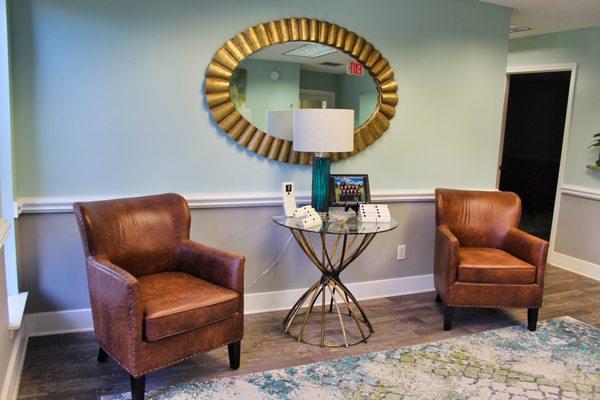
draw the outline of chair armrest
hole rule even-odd
[[[86,260],[89,290],[94,324],[95,335],[102,346],[109,354],[115,358],[131,373],[135,373],[135,352],[142,340],[143,328],[143,305],[141,292],[138,280],[128,272],[104,258],[97,258],[89,256]]]
[[[548,242],[544,240],[529,234],[516,228],[511,228],[508,232],[503,242],[503,249],[514,256],[535,266],[537,270],[537,283],[543,286],[543,279],[545,267],[547,259],[548,249]]]
[[[244,291],[244,273],[245,257],[214,248],[189,240],[184,240],[179,247],[177,256],[178,260],[179,269],[192,275],[210,282],[230,289],[236,291],[242,296]]]
[[[458,272],[459,257],[458,253],[459,247],[459,241],[456,236],[452,233],[449,227],[445,225],[441,225],[436,228],[434,263],[434,278],[436,289],[443,300],[447,300],[446,296],[449,286],[456,281]]]

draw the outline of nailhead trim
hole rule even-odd
[[[447,238],[448,248],[447,250],[448,254],[452,254],[452,250],[454,238],[458,243],[458,240],[454,234],[450,231],[450,234],[452,234],[452,236],[448,236],[445,232],[441,231],[442,234]],[[450,277],[451,281],[448,282],[446,287],[447,291],[449,291],[452,284],[456,282],[457,276],[456,278],[456,274],[454,277]],[[456,265],[455,268],[453,269],[456,269]]]
[[[74,207],[75,214],[81,228],[84,238],[84,244],[83,242],[84,247],[85,257],[89,256],[90,254],[88,243],[88,236],[85,228],[85,224],[84,224],[82,215],[78,207]]]
[[[132,370],[136,371],[136,359],[135,354],[137,350],[135,343],[134,329],[135,321],[133,307],[133,295],[130,283],[121,276],[96,261],[89,255],[88,238],[82,216],[78,208],[75,208],[75,214],[81,226],[84,239],[84,249],[87,261],[100,270],[116,278],[127,286],[128,290],[130,306],[130,335],[133,355],[132,360]],[[105,346],[100,345],[104,351],[108,354],[124,369],[136,378],[151,372],[164,368],[200,354],[205,353],[235,342],[243,340],[243,336],[241,337],[217,346],[197,352],[174,361],[169,362],[160,366],[144,371],[138,374],[133,373],[120,361],[110,352],[106,350]]]
[[[133,376],[138,377],[146,374],[166,367],[180,362],[200,354],[208,352],[224,346],[235,342],[243,340],[243,337],[240,337],[231,341],[218,345],[208,349],[203,350],[181,358],[177,360],[169,362],[157,367],[150,369],[144,371]]]
[[[208,352],[232,343],[243,340],[243,336],[241,337],[219,345],[197,352],[173,361],[166,363],[154,368],[146,370],[140,373],[131,372],[136,370],[135,357],[132,357],[132,366],[131,370],[128,368],[118,359],[110,352],[106,350],[104,346],[100,345],[120,366],[136,378],[146,374],[166,367],[180,362],[200,354]]]
[[[128,290],[130,305],[130,332],[131,346],[132,352],[131,359],[132,369],[135,370],[136,368],[136,344],[134,332],[135,332],[135,322],[134,309],[132,289],[131,285],[128,285]]]
[[[115,361],[124,369],[128,372],[129,372],[129,369],[126,367],[125,367],[124,363],[123,363],[116,358],[111,352],[107,351],[105,347],[101,345],[100,346],[105,352],[110,355],[111,359],[112,357],[114,361]]]
[[[106,350],[104,346],[100,345],[104,350],[108,354],[125,370],[136,378],[146,374],[166,367],[180,362],[203,353],[205,353],[216,349],[235,342],[243,340],[243,336],[239,338],[214,347],[197,352],[179,359],[162,365],[151,369],[146,370],[138,374],[132,373],[129,368],[125,367],[125,365],[116,358],[113,354]]]
[[[102,271],[116,278],[120,281],[126,286],[130,286],[129,282],[122,277],[121,275],[106,267],[92,258],[93,257],[88,257],[88,262],[90,262],[93,266]]]
[[[128,291],[129,303],[130,325],[130,337],[131,343],[132,355],[131,359],[132,369],[135,370],[136,366],[136,359],[135,355],[137,350],[134,333],[135,331],[135,319],[134,310],[133,291],[130,283],[122,277],[122,276],[107,268],[103,265],[95,260],[91,257],[88,257],[88,262],[99,270],[106,273],[111,276],[115,278],[119,281],[124,284]]]
[[[137,349],[135,342],[134,329],[135,321],[134,323],[133,300],[133,296],[130,284],[119,275],[108,269],[90,257],[88,258],[89,262],[102,271],[116,278],[122,282],[128,287],[130,306],[130,334],[132,350],[133,355],[131,359],[132,366],[131,370],[136,371],[136,358],[135,356]],[[174,361],[169,362],[160,366],[144,371],[138,374],[133,373],[121,362],[112,354],[106,350],[104,346],[101,346],[114,360],[133,376],[138,377],[146,374],[180,362],[189,358],[221,347],[228,344],[242,340],[243,336],[241,337],[217,346],[197,352]]]
[[[88,244],[88,237],[81,213],[78,207],[74,207],[75,214],[80,226],[84,238],[83,242],[86,261],[99,270],[115,278],[126,286],[128,286],[131,319],[130,320],[131,328],[133,328],[133,303],[131,289],[129,283],[123,277],[99,263],[91,257]],[[107,348],[101,345],[102,349],[108,354],[123,368],[129,372],[128,368],[126,368],[124,364],[111,353],[105,349]],[[135,357],[133,357],[132,364],[135,369]],[[131,335],[131,336],[133,345],[133,335]],[[135,351],[135,345],[134,347],[134,353]]]

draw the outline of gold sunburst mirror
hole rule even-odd
[[[205,80],[205,97],[211,113],[221,129],[242,146],[253,152],[276,161],[300,164],[310,164],[313,153],[293,152],[289,119],[293,108],[351,108],[355,110],[354,152],[348,153],[332,153],[332,161],[346,158],[364,149],[376,141],[389,127],[398,99],[394,73],[386,58],[361,36],[335,24],[308,18],[290,18],[265,22],[249,28],[230,39],[215,53],[207,69]]]

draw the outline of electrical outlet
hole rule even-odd
[[[399,245],[397,249],[397,260],[404,260],[406,257],[406,245]]]

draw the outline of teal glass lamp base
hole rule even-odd
[[[312,196],[311,205],[318,213],[322,214],[327,213],[329,202],[329,186],[330,164],[331,161],[329,153],[315,153],[312,164],[313,165],[312,178]]]

